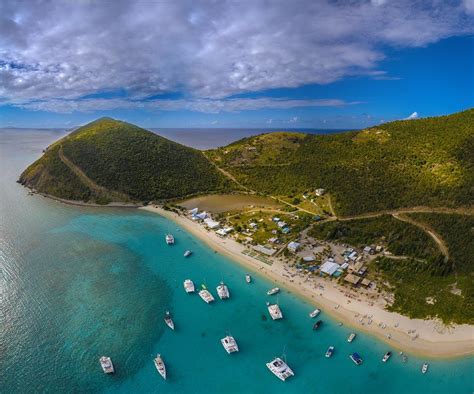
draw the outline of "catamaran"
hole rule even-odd
[[[114,367],[110,357],[104,356],[102,356],[99,360],[104,373],[108,374],[112,374],[116,371],[114,371]]]
[[[160,354],[157,354],[157,356],[154,360],[154,363],[157,370],[162,377],[166,380],[166,367],[162,358]]]
[[[267,291],[267,295],[273,295],[277,294],[280,290],[278,287],[274,287],[276,288],[273,288]]]
[[[428,363],[424,363],[422,366],[421,372],[423,373],[421,374],[426,374],[427,370],[428,372],[429,365]]]
[[[174,323],[171,317],[171,315],[169,311],[166,311],[165,315],[164,320],[167,326],[172,330],[175,328]]]
[[[383,357],[382,359],[382,363],[383,361],[384,363],[388,361],[392,354],[392,352],[391,351],[387,351]]]
[[[221,342],[224,348],[227,352],[229,354],[233,353],[234,352],[238,352],[239,350],[237,343],[234,337],[230,335],[227,336],[221,339]]]
[[[208,304],[214,301],[214,297],[212,295],[207,289],[205,285],[201,285],[202,288],[203,289],[198,292],[199,296]]]
[[[326,354],[325,355],[326,358],[330,358],[333,354],[335,349],[334,346],[330,346],[327,350]]]
[[[281,380],[285,382],[287,378],[294,376],[294,373],[288,365],[281,358],[277,357],[270,362],[266,364],[267,368],[276,376]]]
[[[358,353],[354,352],[349,356],[352,361],[357,365],[359,366],[360,365],[364,362],[363,361],[361,357]]]
[[[319,315],[321,311],[319,309],[315,309],[315,310],[309,313],[309,317],[313,318]]]
[[[351,333],[348,338],[347,341],[348,342],[350,343],[355,339],[356,335],[355,333]]]
[[[184,253],[184,257],[189,257],[192,253],[192,251],[188,250],[187,249]]]
[[[247,283],[251,283],[252,279],[250,274],[246,274],[245,277]]]
[[[168,233],[167,235],[166,233],[165,239],[167,244],[169,245],[173,245],[175,242],[174,236],[170,233]]]
[[[283,318],[283,316],[280,308],[278,304],[270,304],[268,301],[267,303],[267,307],[270,315],[273,320],[278,320]]]
[[[218,285],[216,289],[219,296],[221,300],[230,298],[230,293],[227,286],[225,285],[223,281],[221,281],[219,287]]]
[[[193,281],[189,279],[186,279],[183,284],[184,286],[185,291],[188,293],[193,293],[195,291],[195,287]]]

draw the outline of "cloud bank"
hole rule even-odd
[[[308,84],[327,84],[353,75],[365,75],[380,79],[394,78],[377,68],[387,47],[421,47],[450,36],[473,33],[472,1],[455,2],[371,1],[337,2],[315,1],[187,1],[163,2],[118,0],[112,1],[29,1],[3,0],[0,4],[0,104],[9,104],[31,109],[64,112],[89,110],[94,106],[109,109],[117,108],[180,109],[207,112],[234,111],[249,109],[309,106],[337,106],[350,104],[336,98],[317,100],[287,100],[238,98],[247,93],[285,87],[296,87]],[[182,98],[173,100],[156,99],[156,95],[177,94]]]

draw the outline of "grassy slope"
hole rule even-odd
[[[93,181],[99,185],[111,190],[126,194],[133,200],[149,200],[175,198],[193,194],[230,190],[233,185],[197,150],[175,143],[148,131],[127,123],[105,118],[80,128],[61,140],[52,145],[45,155],[26,170],[19,178],[22,182],[39,190],[59,197],[75,199],[83,199],[83,189],[88,189],[65,165],[58,166],[57,171],[52,172],[51,163],[58,163],[57,151],[61,146],[65,156],[78,167]],[[43,177],[42,183],[37,181]],[[53,183],[58,187],[50,187]],[[94,194],[89,190],[89,196]],[[44,177],[45,172],[50,176]]]
[[[294,133],[277,133],[247,138],[223,148],[209,151],[209,156],[220,166],[231,173],[243,184],[257,191],[275,195],[295,195],[317,187],[323,187],[330,190],[337,214],[348,215],[405,207],[424,205],[435,206],[457,206],[470,204],[474,199],[474,159],[471,153],[474,149],[474,109],[442,117],[389,123],[361,131],[329,135],[306,135]]]

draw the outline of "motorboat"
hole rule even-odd
[[[328,358],[332,357],[333,354],[335,349],[334,346],[330,346],[327,350],[326,354],[325,355],[326,358]]]
[[[354,352],[349,356],[352,361],[357,365],[359,366],[360,365],[364,362],[363,361],[361,357],[358,353]]]
[[[278,357],[266,364],[267,368],[276,376],[281,380],[284,381],[290,377],[294,376],[294,373],[284,360]]]
[[[347,341],[347,342],[351,343],[356,337],[356,334],[355,333],[351,333],[348,338]]]
[[[423,373],[421,374],[426,374],[428,370],[429,366],[429,364],[428,363],[424,363],[422,366],[421,372]]]
[[[218,295],[221,300],[230,298],[230,293],[227,286],[223,283],[225,282],[220,282],[219,286],[216,288]]]
[[[157,354],[157,356],[154,360],[154,363],[157,370],[162,377],[166,380],[167,373],[166,372],[166,367],[162,358],[160,354]]]
[[[279,293],[280,289],[278,287],[274,287],[276,288],[273,288],[267,291],[267,295],[274,295],[278,293]]]
[[[189,279],[186,279],[183,284],[184,286],[185,291],[188,293],[193,293],[195,291],[195,287],[193,281]]]
[[[230,354],[234,352],[238,352],[239,350],[237,343],[234,337],[230,335],[228,335],[220,340],[224,348],[227,352],[229,354]]]
[[[252,279],[251,275],[250,274],[246,274],[245,277],[245,279],[247,283],[251,283]]]
[[[320,328],[320,327],[323,322],[322,320],[318,320],[313,326],[313,330],[316,330]]]
[[[167,326],[172,330],[175,328],[174,323],[171,317],[171,315],[169,311],[166,311],[165,315],[164,320]]]
[[[387,351],[383,357],[382,359],[382,363],[383,361],[384,363],[388,361],[392,354],[392,352],[391,351]]]
[[[313,310],[313,311],[309,313],[309,317],[313,318],[319,315],[321,311],[318,309],[317,309]]]
[[[193,251],[187,250],[184,252],[184,257],[188,257],[191,256],[192,252]]]
[[[99,360],[104,373],[107,374],[112,374],[115,372],[113,364],[111,358],[106,356],[102,356]]]

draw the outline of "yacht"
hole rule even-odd
[[[157,354],[157,356],[154,360],[154,363],[157,370],[164,379],[166,380],[166,368],[163,359],[162,359],[160,354]]]
[[[221,280],[219,287],[218,285],[216,289],[219,296],[221,300],[230,298],[230,294],[227,286]]]
[[[280,290],[278,287],[274,287],[276,288],[273,288],[267,291],[267,295],[273,295],[277,294]]]
[[[169,245],[173,245],[175,242],[174,236],[170,233],[167,233],[165,239],[167,244]]]
[[[189,279],[186,279],[184,282],[184,288],[187,293],[193,293],[195,291],[195,287],[193,281]]]
[[[234,337],[229,335],[221,339],[221,342],[224,348],[227,352],[229,354],[230,354],[234,352],[238,352],[239,350],[237,343]]]
[[[184,257],[189,257],[192,253],[192,251],[188,250],[187,249],[184,253]]]
[[[383,361],[384,363],[388,361],[392,354],[392,352],[391,351],[387,351],[383,357],[382,359],[382,363]]]
[[[165,315],[164,320],[167,326],[172,330],[174,330],[174,323],[171,317],[171,315],[169,311],[166,311]]]
[[[108,374],[112,374],[116,371],[114,371],[114,367],[110,357],[104,356],[102,356],[99,360],[104,373]]]
[[[202,290],[199,291],[199,296],[208,304],[214,301],[214,297],[212,295],[207,289],[205,285],[200,285],[202,286]]]
[[[347,340],[347,342],[351,343],[354,339],[355,339],[356,335],[355,333],[351,333]]]
[[[319,328],[323,322],[321,321],[323,320],[318,320],[313,326],[313,330],[315,330],[319,329]]]
[[[309,313],[309,317],[313,318],[319,315],[321,311],[319,309],[315,309],[315,310]]]
[[[427,370],[428,372],[429,365],[428,363],[424,363],[421,370],[422,372],[422,374],[426,374]]]
[[[283,318],[283,316],[280,308],[278,304],[270,304],[268,301],[267,303],[267,307],[271,317],[274,320],[278,320]]]
[[[277,357],[270,362],[266,364],[267,368],[276,376],[281,380],[284,381],[288,378],[295,375],[294,374],[294,373],[288,365],[281,359]]]
[[[334,352],[334,348],[335,350],[334,346],[330,346],[327,351],[325,355],[326,358],[330,358],[333,354]]]
[[[247,283],[251,283],[252,279],[250,274],[246,274],[245,277],[245,279]]]
[[[355,352],[349,356],[352,361],[357,365],[361,365],[363,362],[362,358],[361,357],[358,353]]]

